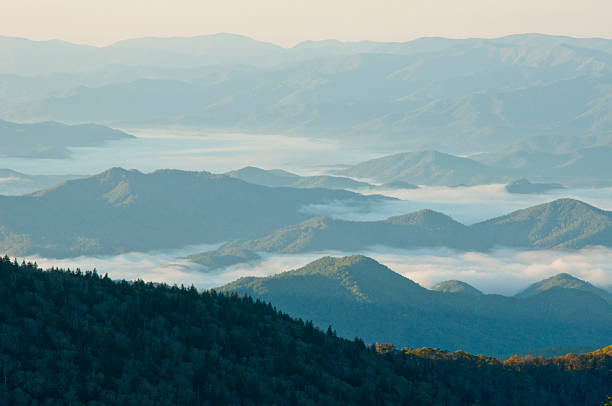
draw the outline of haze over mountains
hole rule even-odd
[[[1,116],[16,120],[54,120],[74,122],[193,125],[235,131],[319,134],[371,144],[381,148],[385,145],[410,149],[434,149],[450,152],[490,151],[530,136],[609,136],[612,126],[609,115],[612,52],[609,40],[568,38],[539,35],[519,35],[493,39],[454,40],[439,38],[425,38],[404,43],[372,43],[309,42],[287,49],[234,35],[221,34],[194,38],[154,38],[125,41],[101,49],[58,42],[37,42],[3,37],[0,48],[7,56],[0,65],[4,101]],[[30,91],[14,83],[23,82],[23,76],[33,76],[47,92]]]
[[[341,336],[350,337],[357,335],[368,341],[377,340],[402,346],[417,347],[428,345],[451,350],[461,348],[468,351],[496,355],[501,355],[554,346],[581,345],[598,345],[612,340],[612,328],[609,321],[612,316],[612,307],[591,285],[574,279],[574,286],[563,282],[568,276],[556,277],[557,281],[540,283],[514,298],[497,295],[483,295],[468,285],[463,286],[470,294],[453,293],[447,289],[428,290],[373,260],[362,255],[340,258],[324,257],[299,269],[264,278],[244,278],[220,288],[221,291],[244,293],[273,303],[279,308],[294,316],[313,321],[320,326],[333,325]]]

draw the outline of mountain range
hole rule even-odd
[[[460,157],[435,151],[418,151],[414,152],[400,153],[370,160],[353,165],[347,168],[333,171],[335,173],[356,178],[370,179],[380,182],[388,182],[403,181],[421,185],[440,185],[453,186],[461,184],[468,184],[499,183],[508,178],[501,170],[497,170],[465,157]]]
[[[573,345],[602,345],[612,340],[612,307],[592,285],[566,275],[560,275],[530,287],[515,297],[482,294],[467,284],[458,281],[445,283],[433,290],[429,290],[368,257],[352,256],[339,258],[324,257],[298,269],[263,278],[243,278],[222,287],[218,291],[245,294],[270,302],[279,309],[295,317],[311,320],[318,325],[333,325],[342,337],[361,336],[367,341],[376,340],[401,346],[418,347],[426,345],[451,350],[462,349],[467,351],[499,356],[539,348]]]
[[[220,34],[190,38],[148,38],[125,41],[102,48],[75,45],[57,41],[39,42],[4,37],[0,39],[0,52],[7,57],[0,63],[1,117],[20,121],[56,120],[66,122],[189,125],[227,131],[240,131],[328,136],[370,146],[381,151],[433,149],[457,153],[486,152],[499,149],[529,136],[607,136],[612,130],[612,120],[609,116],[612,69],[611,40],[585,39],[530,34],[488,39],[459,39],[427,38],[401,43],[315,41],[284,48],[235,35]]]
[[[572,137],[574,143],[564,139],[559,141],[554,137],[533,137],[526,141],[517,143],[506,150],[466,156],[458,156],[435,151],[420,151],[399,153],[365,161],[340,169],[334,169],[329,172],[339,175],[382,182],[400,181],[422,185],[449,186],[501,183],[511,183],[521,178],[546,184],[535,187],[524,186],[517,189],[527,190],[531,193],[541,193],[559,187],[558,183],[580,187],[600,187],[612,184],[607,174],[612,168],[609,157],[612,152],[612,136],[600,137],[587,137],[581,142],[579,137]],[[572,145],[583,145],[569,151]]]
[[[359,252],[377,246],[406,249],[429,247],[446,247],[460,250],[477,251],[486,251],[496,247],[513,247],[525,249],[577,249],[593,246],[612,247],[612,212],[602,210],[580,201],[571,199],[559,199],[551,202],[516,211],[507,215],[466,226],[441,213],[430,210],[423,210],[405,215],[392,217],[381,221],[349,221],[322,217],[312,218],[298,224],[281,228],[265,236],[252,240],[237,240],[226,244],[215,250],[190,256],[191,260],[212,269],[259,259],[258,252],[289,253],[328,251]]]
[[[241,238],[258,237],[281,227],[305,220],[310,216],[302,212],[303,206],[340,201],[350,205],[366,205],[386,198],[379,196],[364,196],[347,191],[322,189],[271,188],[252,184],[223,175],[216,175],[206,172],[189,172],[174,170],[161,170],[146,174],[138,171],[115,168],[87,178],[67,181],[48,189],[24,196],[0,196],[0,251],[16,255],[38,254],[50,257],[68,257],[89,254],[114,254],[129,251],[147,251],[157,249],[179,248],[189,244],[214,243]]]

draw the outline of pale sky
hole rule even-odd
[[[0,0],[0,35],[24,37],[37,40],[56,39],[95,45],[106,45],[122,39],[149,36],[189,36],[227,32],[240,34],[289,47],[303,40],[337,39],[347,41],[368,40],[385,41],[405,41],[424,36],[465,37],[495,37],[509,34],[532,32],[583,37],[612,37],[612,0],[306,0],[43,0]]]

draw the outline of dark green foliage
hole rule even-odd
[[[599,347],[612,342],[612,306],[592,292],[566,287],[547,290],[526,298],[517,298],[495,295],[449,293],[426,289],[370,258],[360,255],[340,258],[324,257],[296,270],[262,278],[242,278],[219,289],[246,294],[269,302],[293,316],[312,320],[321,326],[332,325],[342,337],[359,336],[370,342],[378,341],[412,347],[432,346],[452,350],[460,350],[503,357],[517,353],[527,353],[533,349],[570,346]]]
[[[358,339],[351,341],[337,338],[332,328],[324,334],[310,322],[305,323],[278,312],[268,304],[248,298],[211,292],[199,293],[193,288],[112,281],[93,272],[50,270],[45,273],[32,264],[18,265],[5,257],[0,265],[0,403],[13,405],[226,405],[367,405],[371,404],[450,405],[589,405],[601,403],[612,390],[612,347],[589,354],[551,359],[513,358],[504,363],[491,358],[428,349],[393,351],[383,356],[374,352]]]

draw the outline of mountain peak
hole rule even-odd
[[[484,293],[465,282],[457,280],[448,280],[439,283],[434,286],[431,290],[437,291],[445,293],[449,293],[467,295],[475,296],[476,295],[481,295]]]
[[[371,258],[363,255],[353,255],[351,256],[338,257],[326,256],[318,259],[294,271],[303,274],[312,274],[321,273],[329,275],[346,270],[351,270],[361,266],[371,267],[372,270],[387,270],[392,272],[390,269]]]
[[[298,269],[285,272],[273,276],[261,278],[244,278],[221,288],[222,291],[235,291],[266,295],[275,292],[282,295],[289,303],[295,300],[299,296],[315,303],[323,298],[338,297],[342,300],[365,303],[378,302],[404,302],[407,294],[426,294],[427,290],[411,280],[395,272],[371,258],[361,255],[351,255],[353,256],[337,257],[326,256],[313,261]]]
[[[483,232],[490,239],[495,240],[499,245],[512,246],[530,246],[536,248],[562,248],[569,249],[580,248],[593,245],[609,245],[612,241],[612,213],[600,209],[579,200],[568,198],[563,198],[546,203],[513,212],[509,214],[479,223],[473,226],[476,231]]]
[[[535,283],[531,285],[524,290],[515,295],[515,297],[524,298],[534,296],[540,293],[554,289],[573,289],[592,293],[602,298],[612,304],[612,294],[572,275],[567,273],[560,273]]]

